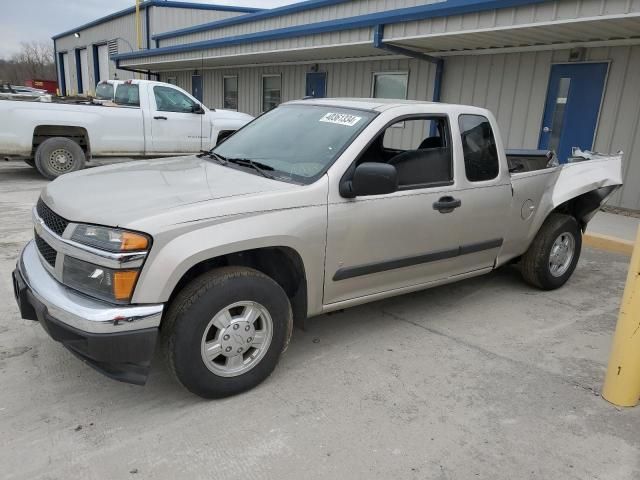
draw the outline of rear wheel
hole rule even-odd
[[[85,165],[85,153],[79,145],[71,139],[63,137],[54,137],[46,140],[39,145],[36,151],[35,158],[35,165],[40,174],[46,178],[52,180],[61,175],[82,169]]]
[[[290,337],[292,321],[291,308],[286,294],[276,282],[258,271],[249,268],[225,267],[202,275],[191,282],[176,296],[163,323],[161,335],[164,354],[170,368],[180,383],[192,392],[206,398],[216,398],[236,394],[256,386],[269,376],[274,369]]]
[[[528,250],[522,257],[521,267],[522,275],[528,283],[544,290],[549,290],[558,288],[565,284],[575,270],[581,251],[582,232],[575,218],[568,215],[553,213],[546,219]]]

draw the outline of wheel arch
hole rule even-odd
[[[172,288],[167,302],[171,303],[176,296],[187,284],[200,275],[220,267],[233,266],[252,268],[261,272],[271,278],[282,287],[290,301],[295,322],[303,322],[307,316],[308,299],[306,270],[301,256],[296,249],[288,246],[266,246],[251,249],[241,250],[212,257],[198,262],[191,266],[179,279]]]
[[[70,139],[79,145],[85,153],[86,161],[90,160],[91,154],[91,147],[89,134],[86,128],[78,126],[60,125],[51,125],[43,124],[35,127],[32,137],[32,156],[34,156],[37,149],[41,143],[50,138],[61,137]]]

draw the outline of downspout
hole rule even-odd
[[[57,93],[60,94],[60,89],[61,83],[60,78],[59,64],[58,57],[56,40],[55,39],[53,40],[54,46],[54,61],[56,73],[56,79],[58,86],[57,91],[58,89]]]
[[[441,89],[444,70],[444,61],[441,57],[436,57],[409,49],[390,44],[384,43],[383,39],[384,33],[384,24],[378,24],[374,29],[373,47],[393,53],[413,58],[414,58],[432,63],[436,65],[433,93],[432,96],[432,101],[437,102],[441,102]]]
[[[146,49],[148,50],[150,49],[151,39],[150,15],[149,11],[151,7],[148,4],[145,9],[145,17],[146,39]],[[147,80],[150,80],[151,75],[151,71],[147,71]]]

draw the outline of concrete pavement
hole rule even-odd
[[[544,293],[526,286],[512,266],[484,277],[387,300],[312,319],[306,332],[295,331],[292,343],[274,374],[258,388],[239,396],[219,401],[204,401],[179,388],[158,360],[146,388],[116,383],[94,372],[49,338],[37,323],[19,320],[9,276],[21,246],[32,237],[30,209],[45,182],[32,168],[18,164],[0,164],[0,461],[1,477],[9,479],[139,479],[299,479],[334,478],[355,479],[573,479],[630,480],[640,478],[640,409],[617,409],[599,396],[629,258],[586,248],[573,279],[562,289]]]

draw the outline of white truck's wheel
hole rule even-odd
[[[565,214],[552,213],[544,222],[526,253],[522,256],[521,271],[525,280],[532,285],[545,290],[549,290],[558,288],[565,284],[575,269],[581,252],[582,232],[575,218]]]
[[[71,139],[63,137],[54,137],[46,140],[39,145],[36,151],[35,158],[35,166],[39,173],[48,179],[52,180],[64,174],[83,169],[86,161],[85,153],[79,145]]]
[[[169,309],[161,327],[163,352],[170,368],[180,382],[192,392],[205,398],[217,398],[236,394],[256,386],[271,374],[287,344],[291,330],[292,318],[290,303],[284,291],[274,280],[253,269],[241,267],[224,267],[204,274],[190,282],[176,297]]]

